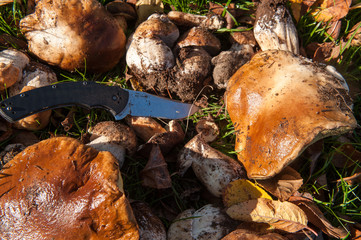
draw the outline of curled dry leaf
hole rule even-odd
[[[233,231],[223,238],[220,240],[288,240],[288,238],[276,233],[269,233],[263,234],[244,229],[238,229],[234,231]]]
[[[233,230],[236,226],[237,222],[228,217],[226,213],[222,209],[211,204],[209,204],[204,206],[196,211],[192,209],[187,210],[179,215],[173,222],[169,228],[167,236],[168,236],[168,240],[189,240],[193,239],[202,240],[217,240],[223,237]]]
[[[141,138],[144,142],[146,142],[155,135],[158,134],[165,133],[166,131],[162,126],[162,125],[152,118],[148,117],[139,117],[129,116],[127,117],[126,118],[127,124],[133,128],[137,136]]]
[[[96,72],[102,72],[107,71],[115,66],[123,55],[125,51],[126,36],[115,18],[112,17],[98,1],[94,0],[66,1],[58,0],[41,0],[37,2],[35,12],[23,18],[20,22],[20,28],[28,41],[29,46],[29,50],[42,60],[48,63],[69,71],[86,68],[87,71]]]
[[[163,156],[160,148],[157,144],[153,144],[152,149],[150,153],[148,161],[144,169],[140,172],[140,176],[142,180],[142,185],[144,186],[153,188],[158,189],[163,189],[168,188],[172,186],[172,183],[167,166],[167,164]]]
[[[135,201],[131,203],[131,205],[133,212],[138,224],[139,230],[140,239],[145,240],[166,240],[166,231],[164,226],[161,220],[153,213],[151,208],[145,203],[139,201]]]
[[[278,173],[298,157],[306,147],[314,142],[327,136],[342,134],[355,128],[357,123],[351,109],[352,101],[348,93],[348,86],[342,77],[333,67],[314,63],[307,59],[299,57],[287,51],[273,50],[258,53],[254,55],[251,61],[241,67],[230,79],[226,91],[226,102],[227,110],[235,127],[236,133],[236,144],[235,149],[238,154],[238,159],[243,163],[249,178],[260,179],[270,178]]]
[[[290,197],[289,201],[301,208],[305,213],[307,215],[308,221],[323,231],[323,232],[332,237],[340,239],[347,237],[348,233],[348,231],[341,227],[336,227],[332,226],[330,222],[325,218],[323,214],[317,206],[312,200],[303,197],[299,197],[294,196]]]
[[[265,189],[273,195],[277,197],[280,201],[285,201],[302,186],[303,182],[303,178],[301,176],[297,171],[292,168],[288,166],[284,169],[278,174],[271,178],[266,180],[258,180],[257,183],[259,184]]]
[[[337,20],[341,19],[347,15],[349,11],[350,6],[352,2],[352,0],[323,0],[319,6],[319,7],[313,5],[313,7],[317,7],[312,13],[314,16],[316,21],[321,22],[321,21],[326,22],[331,21],[329,20],[335,21],[339,21]]]
[[[177,161],[180,169],[179,171],[182,176],[191,165],[196,176],[208,190],[212,194],[217,197],[221,197],[222,193],[229,182],[235,179],[244,177],[245,174],[240,164],[238,164],[235,160],[211,147],[206,143],[200,134],[199,134],[189,141],[179,153]]]
[[[256,199],[250,200],[233,205],[226,210],[227,213],[232,219],[250,222],[261,222],[268,223],[277,229],[293,233],[301,230],[307,227],[307,217],[305,213],[297,206],[289,202],[284,202],[276,201],[264,198],[260,198]]]
[[[347,34],[346,40],[350,40],[351,38],[351,46],[360,46],[361,44],[361,22],[355,24],[351,29],[348,35]]]
[[[139,147],[138,152],[144,156],[148,156],[153,147],[153,145],[158,145],[160,148],[162,153],[165,155],[171,151],[173,147],[182,142],[183,142],[185,135],[183,130],[180,124],[176,120],[172,120],[168,123],[169,129],[169,130],[165,132],[156,134],[151,137],[148,141],[148,142],[144,144]]]
[[[249,200],[253,199],[262,198],[266,198],[272,200],[272,198],[267,192],[250,181],[245,179],[240,179],[232,181],[228,184],[224,191],[223,196],[223,202],[225,206],[226,207],[230,207],[235,204]]]

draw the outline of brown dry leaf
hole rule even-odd
[[[270,233],[262,234],[258,232],[254,232],[249,230],[243,229],[236,229],[236,230],[230,233],[220,240],[288,240],[288,238],[276,233]]]
[[[320,8],[315,8],[315,9],[312,14],[314,15],[316,21],[321,22],[321,21],[326,22],[331,21],[329,20],[335,21],[339,21],[337,20],[341,19],[346,16],[349,11],[349,10],[352,0],[324,0],[319,7]]]
[[[353,185],[357,184],[361,182],[361,172],[359,169],[359,172],[357,172],[351,176],[349,177],[347,177],[337,180],[338,183],[342,181],[347,182],[347,184],[352,185]]]
[[[303,183],[303,179],[299,173],[297,171],[290,167],[286,167],[283,171],[270,179],[257,181],[257,183],[261,185],[262,187],[282,201],[286,200],[301,187]]]
[[[354,148],[352,144],[349,143],[352,142],[352,141],[343,136],[342,136],[338,138],[338,140],[342,145],[336,148],[336,151],[333,156],[332,163],[338,168],[352,167],[356,162],[360,162],[361,160],[361,152],[360,152]]]
[[[351,225],[350,228],[350,232],[352,239],[353,240],[360,240],[361,238],[361,230],[360,226],[357,226],[360,224],[353,224],[355,225]]]
[[[294,17],[297,22],[298,22],[301,17],[302,16],[306,14],[314,3],[317,1],[315,0],[290,0],[291,6],[291,10]]]
[[[148,162],[147,163],[145,167],[140,173],[140,174],[142,181],[142,185],[145,186],[158,189],[163,189],[171,187],[172,184],[168,169],[167,168],[167,164],[161,152],[160,147],[156,144],[154,144],[150,153]]]
[[[337,228],[331,225],[331,223],[326,219],[321,211],[313,201],[309,199],[301,197],[291,196],[293,197],[290,197],[289,201],[295,204],[305,212],[310,223],[311,223],[320,229],[325,233],[330,236],[336,238],[345,238],[348,234],[348,233],[344,228],[340,227]]]
[[[251,222],[263,222],[268,223],[272,226],[276,228],[284,231],[293,233],[301,230],[305,228],[308,228],[307,225],[308,220],[306,215],[299,207],[292,203],[288,202],[284,202],[266,199],[264,198],[260,198],[256,199],[250,200],[236,204],[226,209],[227,214],[232,218],[236,220]]]
[[[224,191],[223,198],[223,202],[226,207],[229,207],[235,204],[249,200],[253,199],[262,198],[266,198],[272,200],[272,198],[267,192],[250,181],[245,179],[239,179],[233,181],[229,183]]]

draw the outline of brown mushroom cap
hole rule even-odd
[[[317,64],[286,51],[278,50],[271,50],[257,53],[250,62],[244,65],[233,75],[229,81],[226,93],[226,103],[228,112],[235,127],[237,136],[235,149],[238,154],[238,159],[243,163],[249,178],[262,179],[271,177],[278,173],[291,162],[310,144],[319,139],[327,136],[340,134],[352,130],[357,124],[351,110],[351,99],[341,80],[329,72],[327,66]]]
[[[118,63],[125,51],[126,36],[117,22],[105,9],[98,1],[94,0],[66,1],[58,0],[41,0],[37,3],[35,12],[27,16],[20,21],[20,28],[29,42],[29,50],[43,60],[52,65],[58,66],[63,69],[70,71],[77,69],[86,69],[93,72],[103,72],[111,69]]]
[[[110,143],[114,143],[122,146],[126,149],[129,155],[132,155],[135,151],[137,147],[137,143],[136,136],[133,130],[129,127],[123,124],[117,122],[111,121],[103,121],[105,122],[100,122],[95,125],[91,130],[92,135],[90,140],[93,140],[101,136],[103,136],[107,138],[107,139]]]
[[[115,159],[109,152],[99,152],[82,144],[75,139],[63,137],[58,137],[45,140],[27,148],[7,164],[0,172],[0,227],[0,239],[138,239],[139,235],[136,222],[129,204],[123,192],[121,176]]]
[[[198,27],[193,27],[188,31],[181,35],[177,42],[176,47],[177,49],[189,46],[195,46],[204,48],[209,54],[214,56],[214,55],[218,54],[221,48],[221,44],[218,38],[214,36],[211,32],[204,28]]]

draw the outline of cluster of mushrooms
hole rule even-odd
[[[8,48],[0,52],[0,90],[9,96],[57,82],[57,76],[49,66],[67,71],[84,70],[95,73],[103,73],[112,69],[124,59],[134,80],[132,87],[167,96],[175,96],[183,101],[194,102],[205,86],[211,85],[224,90],[226,107],[235,129],[238,161],[209,146],[219,135],[218,126],[210,119],[203,119],[197,125],[197,134],[179,150],[177,160],[179,175],[184,175],[190,167],[199,180],[214,197],[221,198],[228,184],[237,179],[265,180],[276,176],[292,162],[311,144],[324,137],[349,132],[357,126],[352,110],[352,101],[346,81],[333,67],[316,63],[300,55],[297,32],[284,0],[264,0],[258,5],[253,32],[243,29],[230,35],[226,50],[213,31],[225,26],[225,20],[217,15],[201,16],[174,11],[138,16],[136,31],[127,38],[125,32],[128,23],[137,19],[137,10],[147,11],[139,3],[135,7],[127,2],[115,0],[104,7],[96,0],[63,1],[59,0],[34,0],[34,11],[20,21],[20,28],[28,43],[28,52]],[[170,178],[164,156],[183,144],[186,135],[178,121],[170,121],[166,128],[154,119],[128,116],[125,124],[111,121],[101,122],[89,129],[90,140],[84,143],[69,137],[54,137],[40,142],[33,133],[30,140],[15,142],[15,137],[1,155],[3,167],[0,171],[0,238],[5,239],[205,239],[238,239],[236,231],[240,221],[227,214],[223,207],[209,204],[197,210],[189,209],[177,216],[167,231],[160,220],[145,203],[127,199],[120,173],[126,155],[139,154],[150,160],[141,174],[145,187],[170,188]],[[42,129],[48,125],[52,114],[50,110],[28,117],[15,123],[11,127],[33,131]],[[8,139],[14,132],[2,121],[1,131],[6,133],[1,136],[1,140]],[[278,234],[259,236],[259,239],[288,239]],[[142,0],[145,6],[159,7],[159,2]],[[30,134],[19,130],[18,136]]]

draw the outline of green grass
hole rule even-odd
[[[360,183],[350,185],[343,179],[355,173],[356,169],[336,168],[332,162],[333,157],[339,148],[339,144],[336,137],[330,137],[325,140],[322,154],[319,158],[317,167],[310,177],[309,175],[310,159],[304,159],[307,163],[300,171],[303,177],[308,180],[302,189],[315,195],[314,200],[325,213],[326,217],[336,226],[344,226],[351,222],[361,223],[361,190]],[[210,201],[202,195],[202,186],[191,171],[188,171],[184,177],[177,175],[177,167],[175,162],[169,162],[168,165],[172,180],[172,188],[164,190],[158,190],[142,187],[139,173],[145,166],[147,159],[127,156],[126,161],[122,169],[126,194],[132,199],[148,202],[153,208],[172,207],[177,212],[190,208],[199,208]],[[65,108],[54,111],[55,119],[46,129],[36,132],[40,139],[45,139],[51,136],[69,136],[80,139],[86,134],[88,128],[101,121],[113,120],[112,116],[105,111],[97,109],[89,110],[81,108]],[[183,121],[182,125],[186,133],[186,141],[192,138],[195,134],[194,126],[201,118],[211,115],[220,127],[220,135],[211,146],[236,159],[234,148],[235,137],[233,125],[225,109],[222,91],[216,95],[209,96],[209,105],[200,112],[190,117],[189,122]],[[332,39],[327,33],[327,27],[320,23],[315,22],[310,14],[303,15],[297,25],[300,38],[304,47],[313,42],[333,42],[337,45],[344,41],[350,30],[357,22],[361,21],[361,9],[356,9],[351,11],[342,21],[341,35],[336,39]],[[81,81],[85,80],[103,82],[113,81],[129,89],[130,85],[125,79],[125,62],[116,66],[112,71],[102,74],[90,74],[85,71],[78,71],[71,73],[57,69],[56,71],[59,81]],[[351,47],[347,45],[342,49],[339,61],[335,62],[335,66],[348,81],[354,81],[358,83],[361,77],[361,47]],[[18,38],[24,39],[18,27],[19,21],[26,14],[26,0],[22,0],[22,4],[15,3],[0,7],[0,33],[5,33]],[[164,0],[165,10],[173,9],[189,13],[208,14],[208,2],[204,0]],[[351,144],[361,152],[361,131],[359,126],[351,135]],[[72,128],[67,131],[59,124],[71,111],[75,111],[72,117],[74,123]],[[354,98],[354,113],[357,120],[361,122],[361,96]],[[252,9],[253,5],[252,1],[241,0],[234,2],[239,9],[247,10]],[[321,175],[326,175],[328,182],[327,186],[321,186],[317,184],[317,180]],[[224,14],[231,1],[226,0],[214,2],[225,6]],[[235,29],[222,29],[217,32],[218,35],[227,34]],[[185,196],[181,194],[192,187],[195,193]],[[103,5],[111,1],[105,0],[99,0]],[[162,219],[167,227],[169,223],[166,219]],[[8,142],[2,142],[0,147],[4,147]],[[134,30],[131,25],[129,32]],[[177,146],[179,150],[183,146]],[[339,183],[335,181],[342,179]],[[249,28],[253,27],[244,25]]]

